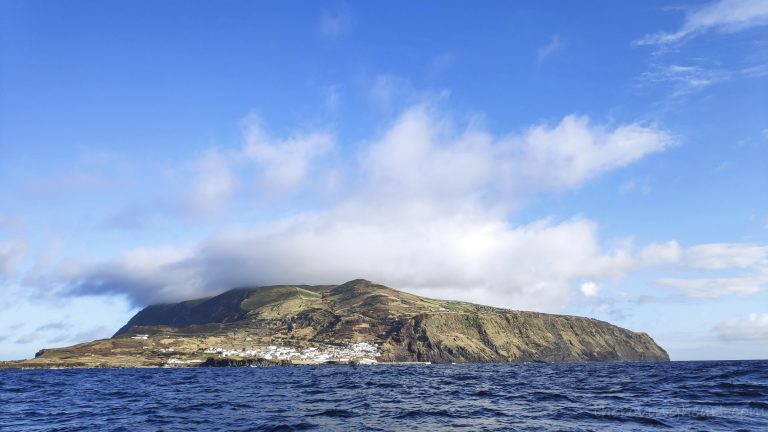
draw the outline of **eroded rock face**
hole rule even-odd
[[[211,346],[243,347],[274,344],[301,345],[365,342],[378,344],[382,355],[378,361],[455,363],[464,362],[664,361],[670,358],[647,334],[633,332],[601,321],[580,317],[516,311],[460,302],[430,299],[413,295],[364,280],[354,280],[338,286],[273,286],[235,289],[211,298],[186,301],[178,304],[149,306],[137,314],[111,338],[65,348],[40,350],[36,359],[27,361],[65,366],[70,363],[127,366],[159,366],[171,356],[192,356]]]
[[[504,311],[497,313],[440,313],[419,315],[399,322],[382,349],[389,361],[472,362],[509,362],[532,361],[556,362],[577,361],[642,361],[669,360],[668,354],[646,334],[632,332],[601,321],[579,317],[553,315],[528,312]]]

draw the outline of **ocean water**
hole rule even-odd
[[[553,430],[576,431],[601,430],[679,430],[768,431],[768,361],[734,361],[722,362],[526,364],[327,366],[190,369],[4,370],[0,370],[0,431],[137,431],[358,430],[404,431],[411,430]]]

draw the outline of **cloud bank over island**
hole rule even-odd
[[[363,277],[421,294],[521,309],[561,311],[582,296],[599,300],[596,281],[617,281],[634,272],[671,265],[702,270],[743,269],[750,274],[734,278],[662,278],[656,282],[688,297],[707,297],[754,293],[765,286],[766,246],[727,244],[699,245],[684,249],[675,241],[642,245],[600,239],[598,222],[582,217],[559,220],[545,218],[521,225],[510,222],[516,211],[533,195],[577,188],[593,179],[676,145],[676,139],[662,128],[651,124],[597,124],[585,116],[567,115],[555,124],[537,123],[517,133],[496,136],[472,121],[458,126],[450,116],[426,104],[408,108],[378,134],[357,147],[361,150],[343,166],[334,166],[323,159],[338,146],[331,133],[315,131],[278,138],[271,137],[260,123],[246,123],[240,148],[211,150],[193,165],[201,173],[191,181],[185,200],[198,202],[209,212],[230,200],[247,199],[235,193],[233,185],[244,182],[236,174],[245,164],[251,171],[246,175],[268,194],[277,191],[284,196],[312,189],[329,170],[340,175],[339,192],[328,205],[258,224],[226,226],[204,240],[188,245],[158,244],[127,251],[115,259],[81,264],[61,281],[67,295],[119,294],[127,296],[136,306],[212,295],[236,286],[289,283],[328,284]]]

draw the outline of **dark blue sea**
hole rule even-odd
[[[364,430],[387,431],[426,430],[551,430],[574,431],[607,430],[648,431],[662,429],[679,430],[768,431],[768,361],[734,361],[722,362],[527,364],[329,366],[188,369],[0,370],[0,428],[4,431],[153,431]]]

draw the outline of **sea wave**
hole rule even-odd
[[[18,431],[141,430],[185,431],[194,430],[370,430],[391,431],[408,430],[613,430],[768,430],[768,361],[711,362],[523,364],[480,364],[413,366],[321,366],[215,369],[0,370],[0,430]]]

